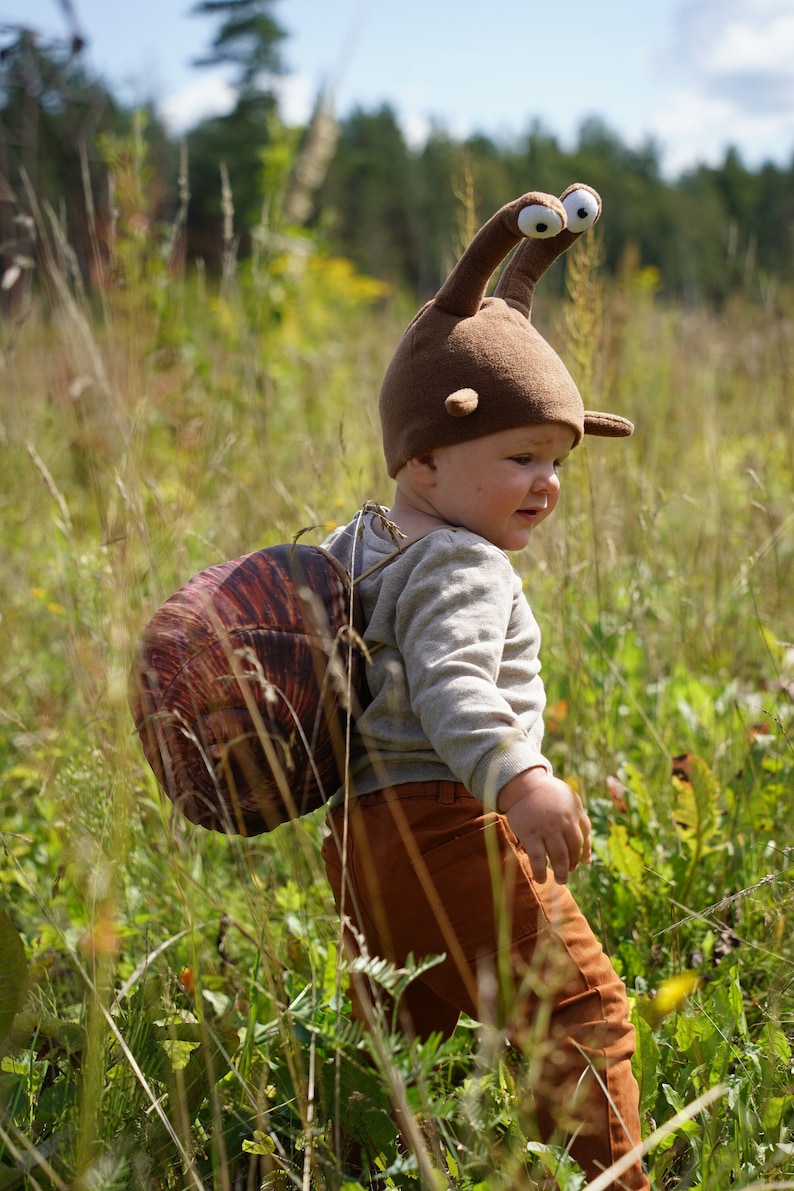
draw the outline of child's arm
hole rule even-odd
[[[552,776],[543,767],[526,770],[509,781],[501,790],[497,802],[498,811],[506,815],[509,825],[528,855],[536,881],[545,883],[547,872],[547,856],[557,882],[567,884],[569,872],[574,870],[581,861],[589,862],[591,858],[591,825],[578,794],[562,781]]]
[[[541,634],[521,590],[521,581],[505,554],[468,532],[436,531],[414,546],[409,581],[396,569],[384,577],[383,586],[398,585],[393,637],[404,667],[408,711],[436,754],[475,798],[492,808],[497,792],[513,777],[537,766],[551,770],[542,753],[544,692],[537,657]],[[383,703],[390,699],[389,715],[399,710],[393,679],[387,674],[382,676]],[[376,641],[390,629],[371,619],[369,629]]]

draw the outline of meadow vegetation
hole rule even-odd
[[[148,215],[140,139],[105,146],[116,180],[117,216],[98,287],[87,291],[54,212],[37,211],[36,262],[11,281],[0,349],[0,609],[0,1188],[351,1188],[581,1188],[584,1181],[562,1148],[532,1140],[532,1055],[511,1052],[496,1026],[464,1022],[452,1041],[408,1048],[383,1020],[369,1039],[348,1024],[336,918],[319,857],[322,813],[249,841],[210,834],[175,818],[146,767],[128,711],[127,678],[135,640],[147,616],[198,569],[311,530],[315,541],[369,498],[390,498],[376,424],[378,383],[413,303],[323,252],[313,238],[272,221],[258,229],[252,258],[238,264],[229,234],[222,279],[175,267],[177,226],[157,227]],[[794,489],[794,296],[779,290],[765,304],[737,294],[719,309],[662,303],[653,271],[635,267],[603,282],[595,232],[570,254],[563,300],[536,299],[545,332],[571,366],[591,406],[630,415],[639,429],[627,443],[589,442],[566,465],[560,509],[517,563],[543,630],[549,754],[559,774],[579,786],[594,821],[596,860],[573,884],[627,985],[638,1032],[637,1069],[653,1187],[721,1191],[794,1186],[794,958],[790,943],[794,902]],[[396,1145],[388,1100],[406,1103],[416,1123],[413,1147]],[[371,963],[370,976],[397,993],[414,974]],[[343,1144],[357,1135],[373,1160],[364,1180]]]

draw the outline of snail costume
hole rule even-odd
[[[131,705],[147,758],[170,799],[195,824],[251,835],[327,803],[329,831],[321,851],[342,922],[344,949],[351,960],[365,950],[400,967],[432,955],[395,1004],[351,965],[351,1015],[371,1026],[374,1016],[417,1037],[452,1035],[461,1012],[491,1023],[517,1047],[532,1046],[531,1089],[541,1139],[564,1141],[590,1183],[611,1168],[611,1187],[649,1191],[639,1159],[638,1089],[630,1068],[635,1039],[625,990],[566,885],[539,879],[505,816],[494,810],[504,785],[534,769],[556,783],[542,750],[545,695],[540,673],[538,626],[506,552],[486,537],[445,519],[418,537],[404,538],[379,505],[369,505],[322,546],[273,547],[200,573],[158,611],[143,632],[131,682]],[[567,368],[530,322],[537,279],[599,218],[601,199],[590,187],[576,184],[557,197],[532,191],[502,208],[479,231],[434,299],[420,310],[401,338],[382,382],[380,412],[385,462],[400,491],[404,470],[423,454],[546,423],[569,429],[572,447],[586,435],[628,437],[634,426],[619,415],[587,411]],[[492,297],[485,297],[491,274],[513,252]],[[409,1145],[417,1138],[416,1124],[399,1122]],[[366,1148],[366,1112],[357,1140]]]
[[[355,549],[350,532],[328,551],[305,545],[271,547],[202,571],[165,603],[143,630],[131,675],[130,702],[144,752],[162,788],[186,818],[203,827],[245,835],[258,834],[319,807],[341,786],[346,719],[370,701],[356,642],[360,608],[351,583]],[[480,229],[436,297],[420,310],[402,337],[384,378],[379,403],[388,474],[395,476],[406,459],[422,451],[530,423],[556,421],[571,426],[578,444],[584,434],[622,436],[632,434],[633,424],[617,415],[585,411],[578,390],[562,361],[529,321],[536,280],[599,218],[600,196],[586,185],[570,186],[560,198],[532,191],[505,206]],[[492,272],[515,249],[492,298],[485,295]],[[381,567],[402,553],[397,542],[371,564]]]

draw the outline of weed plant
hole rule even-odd
[[[366,1038],[348,1023],[336,917],[319,859],[322,813],[249,841],[206,833],[173,816],[144,763],[127,706],[127,675],[140,626],[167,596],[201,568],[312,529],[316,541],[368,499],[391,496],[379,448],[376,405],[379,380],[412,305],[274,219],[258,230],[254,258],[237,266],[231,241],[222,285],[178,266],[177,229],[156,227],[146,203],[145,153],[138,137],[105,145],[118,211],[109,248],[97,245],[90,293],[53,211],[36,211],[37,265],[8,284],[0,389],[2,592],[0,699],[0,1188],[131,1188],[554,1187],[575,1191],[585,1182],[562,1148],[533,1141],[530,1056],[511,1052],[498,1028],[464,1021],[451,1042],[408,1046],[383,1018]],[[567,298],[543,328],[576,372],[591,407],[617,409],[637,420],[637,436],[623,444],[588,442],[566,465],[560,509],[517,563],[543,629],[549,754],[558,772],[579,787],[595,825],[596,859],[573,884],[632,996],[648,1166],[654,1188],[717,1190],[794,1186],[793,842],[794,526],[792,395],[794,308],[790,295],[735,301],[718,311],[667,306],[650,271],[635,268],[606,288],[593,235],[570,255]],[[370,960],[368,975],[397,996],[421,964],[403,972]],[[409,1144],[396,1145],[389,1103],[403,1107]],[[361,1175],[348,1139],[363,1143],[371,1168]]]

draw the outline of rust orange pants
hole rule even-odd
[[[451,1036],[461,1012],[506,1030],[510,1040],[528,1054],[535,1113],[542,1140],[567,1138],[571,1153],[591,1180],[639,1142],[638,1089],[630,1067],[635,1042],[625,990],[568,889],[555,883],[551,874],[542,886],[533,880],[529,862],[503,816],[487,811],[457,782],[410,783],[351,800],[347,823],[343,806],[329,814],[330,834],[323,845],[323,857],[339,911],[363,938],[368,951],[402,965],[407,958],[443,954],[446,958],[411,983],[397,1008],[401,1029],[422,1039],[434,1031]],[[638,1162],[614,1181],[614,1187],[646,1191],[650,1185]],[[354,1017],[367,1019],[363,999],[371,995],[359,980],[350,989]],[[352,955],[357,951],[355,931],[346,930],[346,945]]]

